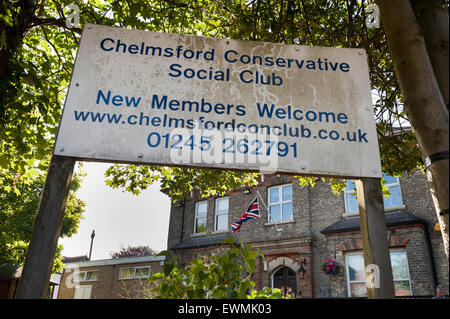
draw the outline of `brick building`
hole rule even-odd
[[[189,201],[172,205],[169,228],[168,248],[186,261],[215,251],[223,238],[233,237],[262,250],[266,260],[258,257],[256,270],[253,276],[257,289],[267,286],[272,287],[291,286],[299,297],[362,297],[366,296],[364,269],[357,202],[352,181],[347,181],[346,191],[339,195],[334,194],[329,185],[318,179],[314,187],[301,187],[299,181],[284,175],[262,176],[258,187],[230,192],[224,197],[201,198],[198,193],[193,192]],[[420,171],[397,178],[385,176],[385,183],[392,195],[384,200],[396,296],[433,296],[437,284],[443,284],[448,295],[448,269],[440,232],[434,230],[437,219],[426,178]],[[260,210],[261,218],[244,223],[237,234],[232,234],[230,223],[238,220],[255,196],[260,196]],[[321,269],[321,263],[326,257],[336,260],[341,266],[339,275],[326,275]]]
[[[165,256],[143,256],[139,257],[129,257],[108,259],[102,260],[66,261],[66,267],[62,275],[57,299],[106,299],[129,298],[146,298],[150,297],[149,292],[148,279],[155,273],[161,272],[165,260]]]

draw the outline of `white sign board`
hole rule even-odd
[[[364,50],[358,49],[315,47],[200,37],[133,30],[87,24],[83,32],[53,154],[73,157],[85,160],[199,167],[347,177],[382,177],[377,138],[371,101],[368,67]]]

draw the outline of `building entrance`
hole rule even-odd
[[[283,267],[273,274],[273,288],[277,288],[281,289],[283,286],[292,288],[292,289],[295,293],[297,289],[296,277],[296,273],[294,271],[287,267]]]

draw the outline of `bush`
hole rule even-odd
[[[176,259],[166,262],[161,273],[155,273],[148,282],[156,284],[156,288],[152,290],[155,298],[170,299],[239,299],[284,298],[279,289],[273,289],[266,287],[262,290],[258,291],[254,290],[255,284],[250,278],[255,269],[255,260],[258,254],[264,258],[263,254],[259,249],[255,251],[251,250],[251,245],[247,245],[240,241],[239,247],[236,247],[233,239],[227,238],[222,242],[233,246],[226,250],[223,255],[206,257],[202,260],[198,259],[190,261],[186,267],[183,267],[180,262]],[[158,254],[170,257],[170,252],[165,251]]]

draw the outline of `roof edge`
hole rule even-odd
[[[409,225],[413,226],[414,225],[422,225],[427,226],[427,221],[413,214],[405,212],[399,211],[395,211],[393,212],[385,212],[386,222],[386,226],[388,227],[405,226]],[[350,217],[345,217],[333,224],[327,227],[319,232],[325,235],[343,233],[355,231],[360,231],[360,226],[358,222],[358,225],[345,226],[341,227],[343,228],[333,229],[333,226],[346,220],[351,220],[349,219],[358,220],[361,218],[358,216],[354,216]],[[387,220],[388,215],[392,214],[405,214],[414,218],[407,220],[390,220],[392,221]]]
[[[166,256],[160,256],[153,255],[149,256],[127,257],[108,259],[97,260],[77,262],[66,263],[67,269],[72,268],[99,266],[113,265],[133,263],[149,262],[156,261],[164,261],[166,258]]]

